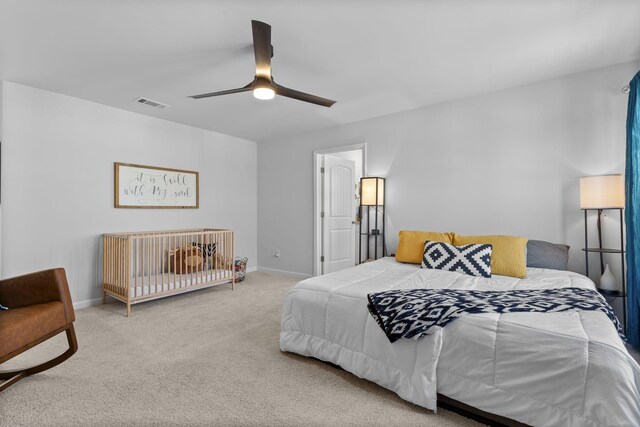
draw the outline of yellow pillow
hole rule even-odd
[[[454,234],[453,244],[457,246],[472,244],[492,244],[491,267],[492,274],[522,278],[526,277],[526,257],[525,250],[528,240],[528,238],[512,236],[466,236]]]
[[[430,240],[428,241],[444,242],[453,244],[453,237],[454,233],[428,232],[413,231],[399,231],[399,241],[396,253],[396,261],[406,263],[421,264],[424,251],[425,241]]]

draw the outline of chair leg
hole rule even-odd
[[[23,371],[11,377],[0,384],[0,392],[1,392],[7,388],[21,379],[26,377],[26,375]]]
[[[46,362],[29,368],[10,371],[0,371],[0,380],[5,380],[0,386],[0,391],[2,391],[19,380],[26,377],[49,369],[56,366],[69,358],[77,351],[78,347],[77,340],[73,324],[70,324],[66,330],[66,334],[69,346],[69,349],[62,354]]]

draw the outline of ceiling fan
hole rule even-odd
[[[191,96],[189,98],[198,99],[231,94],[249,91],[253,91],[254,97],[265,100],[272,99],[276,94],[282,96],[327,107],[331,107],[336,101],[309,94],[285,87],[275,83],[271,73],[271,59],[273,56],[273,47],[271,44],[271,25],[259,21],[252,20],[253,41],[256,67],[256,73],[253,81],[245,86],[239,88]]]

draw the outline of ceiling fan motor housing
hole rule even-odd
[[[254,80],[254,87],[257,88],[269,88],[274,89],[273,79],[261,76],[256,76]]]

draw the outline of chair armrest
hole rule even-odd
[[[67,323],[72,323],[75,319],[73,308],[65,272],[64,268],[58,268],[38,272],[2,280],[0,280],[0,303],[10,309],[43,303],[60,301],[63,304]]]

